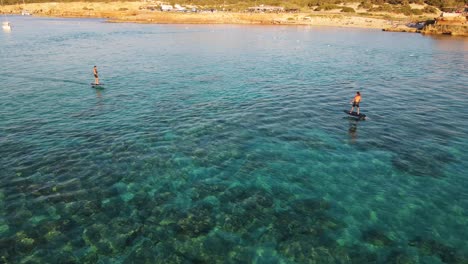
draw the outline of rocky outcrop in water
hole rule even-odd
[[[434,25],[429,25],[424,28],[421,32],[421,33],[428,34],[442,34],[449,35],[464,36],[468,36],[468,24],[460,25],[452,25],[436,24],[432,24]]]
[[[435,19],[433,23],[428,23],[421,31],[421,33],[426,34],[440,34],[451,35],[464,36],[468,36],[468,29],[467,14],[463,15],[464,14],[454,14],[450,13],[453,15],[448,17],[443,14],[439,17]]]
[[[424,34],[438,34],[458,36],[468,36],[468,22],[466,16],[459,15],[454,17],[441,17],[433,19],[425,22],[413,23],[410,24],[418,25],[416,24],[424,23],[424,25],[421,29],[416,26],[411,26],[409,25],[402,27],[386,28],[382,31],[399,32],[421,33]]]

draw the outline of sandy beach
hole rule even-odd
[[[353,7],[357,13],[340,13],[339,10],[334,10],[323,12],[312,11],[307,13],[258,13],[236,12],[188,12],[184,13],[178,12],[169,12],[153,11],[146,9],[147,5],[142,2],[73,2],[71,3],[37,3],[22,5],[12,5],[6,6],[2,9],[3,13],[12,14],[20,14],[23,9],[27,10],[36,16],[67,17],[81,17],[106,18],[110,22],[155,23],[166,24],[164,23],[179,24],[253,24],[276,25],[297,25],[351,27],[382,29],[401,26],[410,19],[404,16],[392,14],[391,18],[388,14],[364,14],[365,10],[359,10],[356,4],[347,6]]]

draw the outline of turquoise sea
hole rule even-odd
[[[468,263],[468,38],[383,32],[378,30],[293,26],[189,25],[147,25],[106,23],[102,20],[8,17],[13,26],[12,33],[0,32],[0,263]],[[344,113],[357,90],[362,93],[361,111],[369,117],[365,122],[351,119]],[[93,65],[97,66],[104,89],[91,89]]]

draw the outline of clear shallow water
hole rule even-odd
[[[14,27],[10,34],[0,33],[1,80],[0,108],[0,254],[4,262],[48,263],[85,262],[116,263],[316,263],[466,263],[468,259],[468,199],[466,174],[468,167],[467,60],[468,40],[354,29],[284,27],[108,24],[98,20],[28,18],[10,17]],[[357,89],[363,93],[362,111],[371,118],[362,122],[347,119],[343,113]],[[104,90],[91,89],[92,65],[98,65]]]

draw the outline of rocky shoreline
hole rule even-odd
[[[297,25],[320,26],[350,27],[361,28],[381,29],[385,31],[400,32],[413,32],[429,34],[448,34],[464,36],[468,36],[468,25],[466,21],[459,25],[447,25],[440,23],[429,25],[422,30],[406,26],[405,23],[397,23],[396,27],[394,21],[408,21],[408,17],[395,15],[390,18],[389,14],[367,14],[361,10],[356,13],[341,13],[336,11],[301,13],[290,13],[286,12],[276,13],[223,12],[165,12],[147,9],[143,2],[78,2],[58,3],[53,2],[49,3],[34,3],[23,5],[11,5],[2,7],[1,12],[7,14],[20,14],[25,10],[37,16],[93,18],[104,18],[111,22],[170,24],[242,24],[265,25]]]
[[[416,27],[399,27],[393,28],[393,27],[381,29],[384,31],[395,32],[404,32],[415,33],[430,34],[443,35],[464,36],[468,36],[468,25],[467,21],[465,17],[461,17],[453,19],[445,19],[440,17],[433,20],[423,22],[424,26],[420,28]]]

